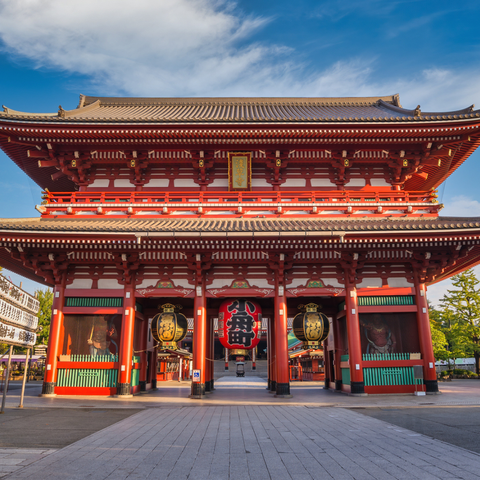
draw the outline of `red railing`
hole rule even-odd
[[[326,213],[349,214],[362,213],[398,215],[411,214],[436,214],[441,207],[436,201],[436,195],[422,192],[405,192],[401,191],[381,192],[347,192],[335,191],[321,192],[317,191],[285,192],[276,191],[258,192],[90,192],[54,193],[46,191],[43,196],[44,202],[36,208],[44,215],[68,214],[73,215],[95,215],[99,214],[120,215],[163,215],[174,214],[178,216],[195,214],[200,215],[217,215],[230,216],[254,214],[269,215],[276,215],[288,213],[315,214]]]

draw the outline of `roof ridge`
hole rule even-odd
[[[273,104],[318,105],[332,106],[367,105],[373,105],[380,101],[394,105],[398,105],[398,94],[393,95],[365,97],[107,97],[87,96],[81,95],[79,106],[86,106],[99,100],[103,106],[150,105],[196,105],[200,104],[221,105],[252,105]]]

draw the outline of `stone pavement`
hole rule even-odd
[[[215,381],[216,391],[201,400],[193,400],[188,398],[190,391],[190,382],[159,382],[158,390],[147,392],[126,400],[120,398],[100,397],[64,396],[52,398],[38,398],[41,391],[41,383],[30,385],[25,394],[25,408],[39,407],[64,408],[130,408],[137,409],[162,406],[184,406],[255,405],[282,405],[320,407],[395,407],[444,406],[463,405],[480,406],[480,380],[456,380],[439,384],[442,395],[415,396],[411,395],[371,395],[364,397],[355,397],[323,389],[323,382],[291,382],[292,399],[280,399],[265,393],[266,380],[252,376],[247,376],[244,381],[262,384],[261,388],[234,388],[230,385],[226,388],[221,388],[222,383],[242,380],[235,377],[225,377]],[[19,389],[8,394],[7,399],[7,407],[17,407],[19,402]]]
[[[0,478],[3,478],[10,473],[14,472],[52,453],[57,451],[57,449],[33,448],[28,449],[26,448],[0,448]]]
[[[469,479],[480,478],[480,455],[346,409],[278,406],[224,406],[214,407],[149,408],[49,455],[5,477],[14,480],[80,479],[99,480],[103,479],[128,480],[153,479],[237,480],[256,479],[355,479],[359,480],[434,479]]]
[[[350,397],[321,390],[319,385],[293,385],[294,399],[277,399],[265,391],[266,382],[256,377],[237,378],[227,377],[216,381],[217,390],[201,402],[187,399],[188,385],[171,383],[162,386],[159,392],[135,396],[129,407],[141,410],[118,422],[56,451],[33,452],[44,456],[32,459],[29,465],[20,462],[3,478],[11,480],[78,479],[101,480],[178,479],[241,480],[262,478],[279,480],[336,479],[449,479],[480,479],[480,455],[470,451],[364,414],[363,407],[384,406],[379,410],[387,409],[390,402],[422,410],[446,398],[446,404],[475,402],[480,386],[477,382],[449,384],[450,393],[446,395],[422,397]],[[93,408],[125,408],[126,400],[75,397],[67,398],[29,398],[33,404],[54,409]],[[362,404],[362,411],[348,410],[349,401]],[[25,458],[23,462],[30,462],[22,451],[16,451]],[[168,397],[168,401],[157,401]]]

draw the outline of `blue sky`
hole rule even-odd
[[[475,103],[480,107],[480,1],[464,0],[456,5],[451,1],[410,0],[400,1],[370,0],[279,0],[275,1],[179,0],[21,0],[0,0],[0,103],[16,110],[38,112],[56,112],[59,104],[66,109],[76,108],[79,94],[111,96],[372,96],[399,93],[403,107],[413,108],[420,104],[423,111],[444,111],[460,109]],[[0,217],[27,217],[38,215],[33,206],[40,201],[40,188],[25,176],[4,154],[0,152]],[[480,216],[480,191],[478,187],[480,152],[476,152],[439,190],[441,200],[446,206],[442,215]],[[429,296],[434,302],[444,294],[448,281],[429,289]],[[36,285],[27,281],[23,286],[32,292]],[[8,272],[12,280],[18,282],[18,277]]]

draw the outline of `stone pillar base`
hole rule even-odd
[[[426,393],[429,394],[436,394],[440,393],[438,387],[438,381],[436,380],[424,380],[424,384],[426,387]]]
[[[364,382],[351,382],[351,389],[350,393],[353,395],[364,395],[365,393],[364,386]]]
[[[151,382],[152,389],[157,389],[157,380],[155,377],[153,380],[152,378],[152,384]]]
[[[55,382],[44,382],[42,388],[42,396],[56,396],[55,391],[54,393],[55,385],[56,385]]]
[[[329,378],[325,378],[324,381],[324,385],[323,389],[329,389],[330,380]]]
[[[147,382],[145,381],[141,381],[139,382],[140,390],[141,392],[145,392],[147,390],[146,387]]]
[[[292,396],[290,393],[290,384],[288,383],[277,383],[276,386],[276,392],[275,397],[282,398],[291,398]]]
[[[190,398],[195,399],[203,398],[205,395],[205,384],[203,383],[192,383],[191,392]]]
[[[337,391],[341,391],[342,389],[342,380],[335,380],[335,390]]]
[[[117,396],[131,396],[131,392],[130,391],[131,386],[130,383],[118,383],[117,386]]]
[[[270,383],[270,393],[276,393],[276,381],[273,381],[273,379]]]

